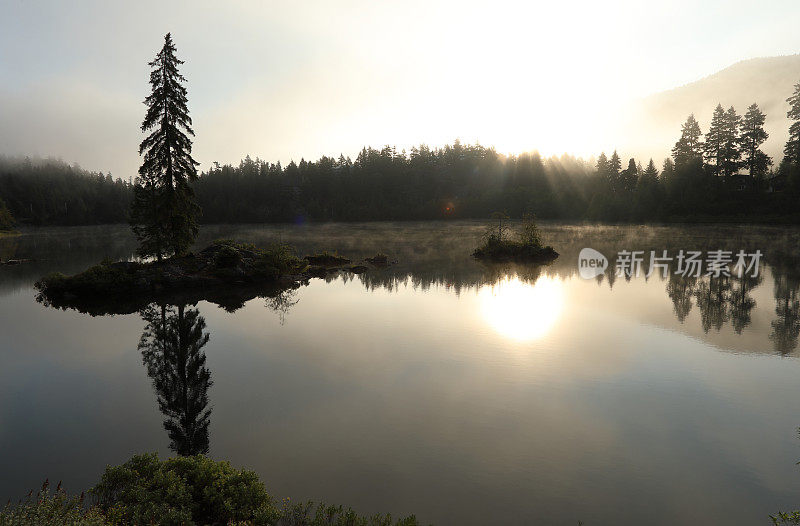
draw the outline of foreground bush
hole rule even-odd
[[[274,508],[264,486],[254,472],[234,469],[226,462],[216,462],[203,456],[178,457],[162,461],[154,454],[136,456],[121,466],[107,468],[98,485],[90,490],[90,494],[95,497],[99,507],[112,522],[122,524],[206,524],[254,521],[267,524],[263,519],[269,519]]]
[[[8,505],[0,513],[0,526],[78,525],[85,526],[128,525],[210,525],[214,524],[265,526],[418,526],[414,516],[394,521],[390,515],[360,516],[350,509],[311,502],[293,504],[288,498],[277,506],[253,471],[235,469],[227,462],[217,462],[200,455],[160,460],[155,453],[135,456],[121,466],[108,466],[98,484],[89,491],[94,499],[94,506],[85,507],[83,497],[69,497],[59,488],[51,496],[46,483],[36,497],[14,505]]]

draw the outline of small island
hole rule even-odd
[[[38,291],[37,301],[58,308],[72,308],[95,315],[112,313],[122,314],[135,312],[154,301],[195,303],[204,300],[217,304],[228,310],[235,310],[254,297],[273,297],[283,292],[307,284],[311,277],[324,277],[333,272],[346,271],[358,274],[373,268],[382,268],[389,264],[387,256],[380,254],[354,265],[348,258],[326,252],[301,258],[296,256],[292,247],[285,244],[274,244],[264,248],[231,240],[219,240],[197,253],[189,252],[183,255],[146,262],[106,260],[74,276],[67,276],[57,273],[44,277],[34,285]]]
[[[560,255],[552,247],[543,245],[540,232],[536,223],[535,217],[531,214],[524,214],[521,229],[515,239],[509,237],[508,216],[501,213],[494,213],[485,235],[485,242],[473,252],[473,256],[477,259],[494,262],[548,263],[556,259]]]

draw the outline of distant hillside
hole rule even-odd
[[[765,128],[771,136],[765,144],[765,151],[774,158],[776,165],[782,157],[783,147],[788,137],[787,99],[800,79],[800,54],[787,56],[759,58],[742,61],[698,81],[644,98],[633,111],[625,130],[624,151],[645,159],[651,157],[659,161],[666,157],[680,134],[680,127],[690,113],[694,113],[705,133],[708,129],[713,110],[719,102],[726,108],[734,106],[739,114],[743,114],[749,105],[755,101],[767,116]]]

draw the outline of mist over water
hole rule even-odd
[[[562,253],[550,266],[482,265],[468,256],[484,232],[480,222],[439,222],[205,227],[197,245],[222,237],[296,244],[301,255],[331,248],[356,260],[383,251],[397,264],[360,275],[335,274],[279,296],[254,298],[232,312],[204,300],[195,305],[153,305],[136,314],[95,316],[43,307],[34,300],[33,282],[48,271],[75,272],[104,257],[131,258],[136,245],[125,227],[48,229],[0,240],[2,258],[32,258],[29,264],[0,267],[0,328],[2,332],[0,383],[0,498],[19,497],[48,477],[78,492],[94,483],[106,464],[119,464],[137,452],[208,452],[211,457],[256,470],[274,496],[348,503],[361,512],[415,513],[423,522],[474,524],[501,523],[588,524],[762,523],[769,513],[792,507],[800,486],[797,398],[799,310],[798,235],[796,229],[776,227],[592,226],[544,224],[543,237]],[[613,277],[613,260],[619,250],[740,250],[765,252],[758,279],[681,279],[675,276]],[[578,273],[578,252],[590,246],[612,260],[604,276],[586,281]],[[194,395],[188,399],[175,395],[174,371]]]

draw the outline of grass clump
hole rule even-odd
[[[78,497],[67,495],[59,483],[54,492],[50,491],[49,484],[46,480],[44,484],[34,497],[33,492],[29,493],[25,500],[14,504],[8,503],[0,512],[0,526],[25,526],[29,525],[46,526],[78,525],[85,526],[106,526],[111,524],[97,507],[85,507],[83,494]]]

